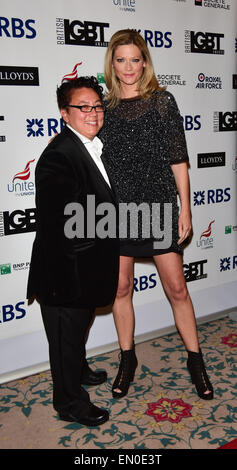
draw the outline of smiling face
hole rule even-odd
[[[116,75],[120,82],[121,89],[128,88],[128,87],[134,90],[137,90],[137,85],[139,81],[143,74],[144,68],[146,65],[140,50],[136,45],[132,44],[126,45],[121,45],[116,48],[114,54],[113,61],[113,65],[114,71]]]
[[[97,113],[94,109],[88,113],[83,112],[79,109],[75,108],[66,108],[61,110],[61,115],[64,121],[68,124],[75,130],[84,136],[91,140],[95,137],[103,125],[104,119],[104,113],[102,112]],[[76,89],[72,91],[70,100],[69,104],[78,106],[85,105],[95,106],[96,105],[101,105],[101,101],[98,95],[93,88],[89,88],[84,87]]]

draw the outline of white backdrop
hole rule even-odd
[[[48,362],[48,350],[38,304],[26,305],[26,288],[31,250],[35,230],[34,173],[36,162],[51,137],[60,130],[60,118],[56,103],[56,88],[64,75],[71,72],[76,64],[81,75],[96,75],[103,84],[103,65],[107,42],[116,30],[127,27],[140,30],[149,47],[158,79],[176,98],[184,123],[190,159],[191,195],[194,235],[191,243],[184,253],[184,270],[198,318],[235,307],[237,283],[237,245],[236,186],[237,162],[236,141],[237,119],[236,97],[237,3],[233,0],[57,0],[47,1],[1,0],[0,23],[0,103],[0,167],[1,175],[0,204],[0,380],[4,381],[13,374],[20,376],[24,368],[31,367],[36,370],[40,363]],[[151,261],[136,263],[134,303],[136,312],[136,336],[171,326],[174,322],[170,307],[164,295],[157,273]],[[97,315],[87,343],[88,350],[108,347],[117,340],[112,315],[109,310]]]

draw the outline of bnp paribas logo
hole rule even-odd
[[[7,275],[17,271],[28,270],[29,270],[30,264],[30,262],[19,262],[21,263],[16,263],[10,264],[12,263],[1,264],[0,267],[0,275]]]
[[[105,84],[104,74],[102,73],[97,73],[97,79],[100,84]]]
[[[0,275],[4,275],[11,274],[11,264],[4,264],[0,265]]]

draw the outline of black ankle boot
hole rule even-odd
[[[213,388],[211,384],[207,375],[201,349],[200,349],[198,353],[194,352],[188,351],[188,355],[187,366],[191,376],[192,382],[195,386],[199,397],[205,400],[209,400],[213,399]],[[204,393],[208,391],[210,393]]]
[[[120,398],[124,397],[127,393],[129,388],[130,382],[132,382],[134,378],[135,371],[138,363],[135,353],[134,347],[130,350],[121,351],[119,370],[115,380],[112,387],[112,394],[113,398]],[[119,388],[120,392],[114,390]]]

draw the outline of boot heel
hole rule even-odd
[[[138,364],[134,349],[131,350],[121,351],[120,356],[120,361],[119,370],[115,380],[112,387],[112,394],[113,398],[117,398],[118,399],[123,397],[127,395],[130,384],[134,380],[135,372],[136,368]],[[119,388],[120,392],[114,390]]]
[[[203,359],[202,353],[200,348],[199,353],[188,351],[187,367],[190,373],[192,382],[195,386],[199,397],[205,400],[209,400],[213,399],[213,388],[208,377]],[[208,391],[210,393],[204,393]]]

